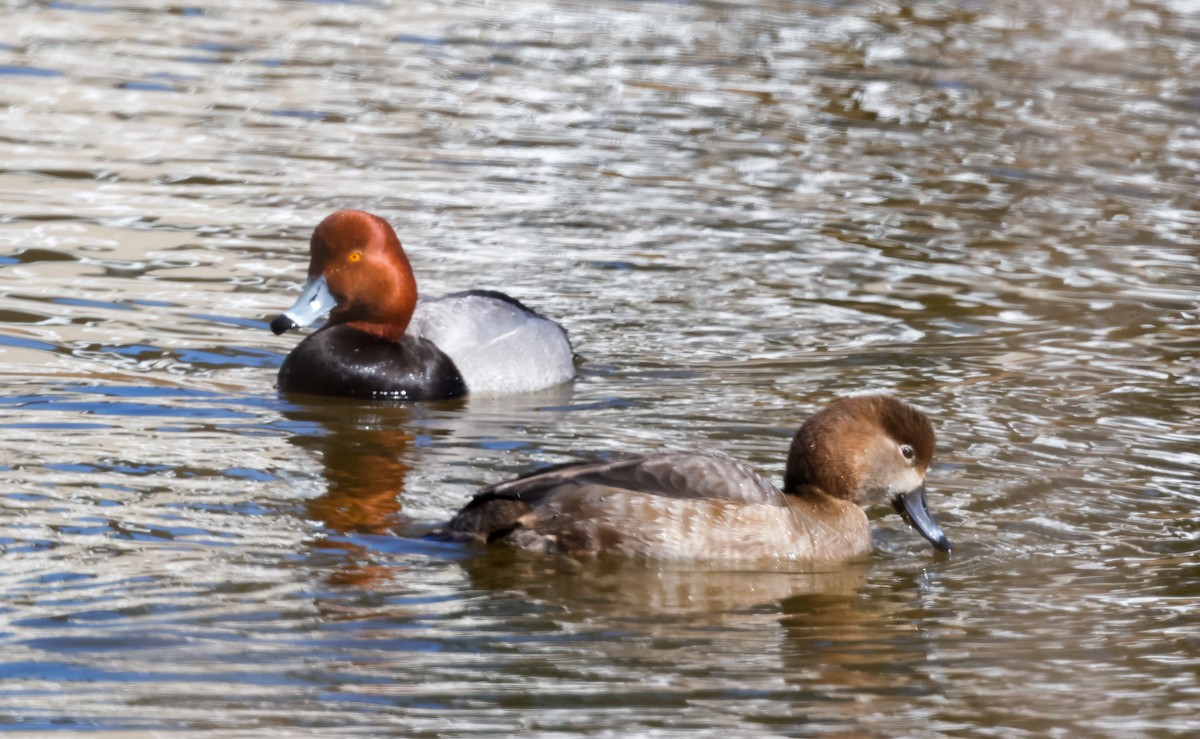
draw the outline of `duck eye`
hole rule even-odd
[[[362,253],[359,251],[352,251],[346,259],[351,263],[355,263],[359,262],[362,258]]]
[[[906,444],[900,445],[900,451],[906,460],[912,461],[915,457],[915,451],[913,447]]]

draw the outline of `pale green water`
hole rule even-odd
[[[450,736],[1164,735],[1194,732],[1200,691],[1200,286],[1200,7],[1184,2],[813,3],[228,3],[4,3],[0,47],[0,657],[0,727],[16,731],[227,733],[239,736]],[[831,397],[865,390],[894,392],[928,410],[940,435],[929,499],[957,551],[940,559],[895,516],[880,511],[874,558],[821,573],[593,565],[473,552],[404,536],[450,515],[478,485],[586,450],[707,446],[741,456],[778,477],[791,430]],[[372,210],[395,224],[426,291],[500,287],[564,323],[584,361],[575,387],[535,397],[408,408],[277,396],[273,374],[297,336],[272,337],[262,320],[290,305],[304,272],[308,232],[328,212],[347,205]]]

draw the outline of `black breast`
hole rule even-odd
[[[288,356],[279,370],[278,385],[281,390],[325,395],[418,401],[459,397],[467,394],[467,389],[454,362],[432,343],[425,339],[404,335],[396,342],[344,325],[325,327],[308,336]]]

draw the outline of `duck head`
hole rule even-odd
[[[328,325],[346,324],[390,340],[397,340],[407,328],[417,301],[416,282],[406,255],[392,227],[383,219],[363,211],[340,210],[325,218],[314,230],[310,244],[311,253],[307,282],[294,306],[271,322],[271,330],[278,335],[292,328],[310,325],[326,312],[330,312]]]
[[[938,551],[951,552],[951,544],[928,510],[925,494],[925,477],[936,444],[932,426],[924,413],[890,396],[870,395],[837,400],[810,418],[797,432],[790,447],[784,486],[784,492],[803,496],[813,494],[814,490],[867,507],[886,501]]]

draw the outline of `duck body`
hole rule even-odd
[[[577,556],[613,555],[648,559],[746,561],[774,559],[832,562],[865,556],[872,548],[871,527],[862,506],[887,501],[938,550],[950,551],[950,544],[926,508],[924,474],[933,452],[933,430],[923,413],[888,396],[863,396],[838,400],[806,422],[793,438],[783,489],[775,486],[742,462],[707,452],[665,452],[623,456],[610,461],[567,463],[484,488],[437,534],[443,538],[509,545],[528,550]]]
[[[495,396],[531,392],[570,381],[574,376],[574,353],[566,333],[559,324],[541,315],[505,293],[488,290],[472,290],[419,300],[407,332],[433,343],[450,358],[460,373],[469,393],[474,396]]]
[[[617,461],[568,465],[485,488],[447,526],[451,530],[475,533],[481,540],[506,543],[526,550],[582,556],[605,554],[638,558],[682,561],[711,559],[724,561],[780,559],[818,561],[863,556],[871,550],[870,526],[864,511],[850,502],[831,500],[814,504],[786,494],[743,463],[719,454],[669,452],[625,457]]]
[[[286,391],[368,398],[432,400],[472,395],[493,396],[531,392],[570,381],[574,376],[574,352],[563,328],[504,293],[478,289],[434,298],[417,295],[416,283],[406,256],[391,226],[376,216],[360,211],[337,211],[319,224],[312,237],[308,281],[292,308],[270,323],[275,334],[310,324],[329,311],[328,324],[302,341],[288,356],[279,370],[278,387]]]

